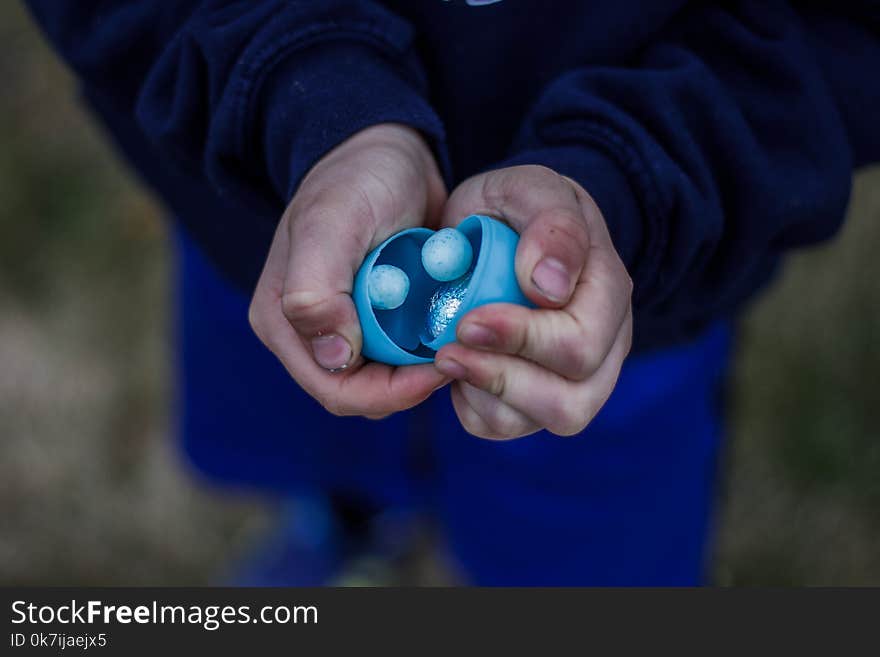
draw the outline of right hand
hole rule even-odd
[[[351,294],[355,275],[366,254],[397,231],[420,226],[437,227],[446,198],[446,190],[430,150],[418,132],[402,125],[384,124],[363,130],[327,154],[306,176],[281,219],[250,305],[249,320],[257,336],[280,360],[297,383],[329,411],[338,415],[360,415],[377,418],[417,405],[448,380],[430,364],[396,368],[378,363],[366,363],[361,356],[362,334]]]

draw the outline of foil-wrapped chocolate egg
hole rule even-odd
[[[368,295],[373,308],[384,310],[392,310],[402,306],[409,292],[410,282],[409,278],[403,270],[392,265],[385,264],[376,266],[369,272],[368,285]]]
[[[435,291],[430,300],[428,306],[426,328],[429,336],[434,339],[440,336],[454,320],[458,312],[471,280],[471,274],[442,285]]]
[[[444,228],[433,235],[424,243],[421,253],[422,264],[425,270],[433,279],[444,282],[453,281],[461,277],[468,271],[473,259],[473,248],[467,237],[461,232],[454,228]]]

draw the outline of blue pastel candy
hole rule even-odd
[[[421,253],[422,263],[425,270],[433,279],[443,282],[453,281],[461,277],[468,271],[473,259],[473,249],[469,240],[465,235],[455,228],[445,228],[435,233],[424,243]]]
[[[398,308],[404,303],[409,292],[410,284],[409,278],[405,272],[399,268],[392,265],[385,264],[376,266],[370,271],[368,282],[368,292],[371,305],[376,309],[391,310]]]

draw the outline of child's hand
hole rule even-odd
[[[440,372],[457,380],[451,393],[460,422],[470,433],[487,438],[506,439],[526,435],[543,428],[564,436],[580,432],[597,413],[611,393],[632,341],[631,280],[614,248],[601,213],[589,195],[577,183],[541,166],[522,166],[495,171],[466,180],[450,197],[444,215],[444,225],[453,225],[469,214],[480,213],[503,219],[521,234],[516,260],[516,273],[522,290],[540,309],[532,310],[512,304],[494,304],[475,309],[463,318],[457,329],[458,342],[443,347],[438,353],[435,365]]]
[[[403,126],[385,124],[362,131],[329,153],[306,176],[279,224],[250,308],[250,322],[257,335],[277,356],[300,386],[334,414],[380,417],[418,404],[448,380],[431,365],[394,368],[376,363],[365,364],[360,356],[362,336],[351,294],[355,274],[367,253],[392,234],[407,228],[437,223],[447,194],[430,150],[417,132]]]

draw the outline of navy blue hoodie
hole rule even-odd
[[[540,163],[576,179],[596,198],[635,283],[636,348],[662,345],[689,335],[713,319],[729,316],[768,279],[785,250],[831,237],[844,216],[854,168],[880,159],[880,2],[731,2],[540,0],[28,0],[33,14],[80,78],[85,95],[126,155],[226,274],[246,290],[254,286],[276,222],[305,172],[332,147],[366,126],[391,121],[413,125],[430,139],[450,185],[476,172],[515,164]]]

